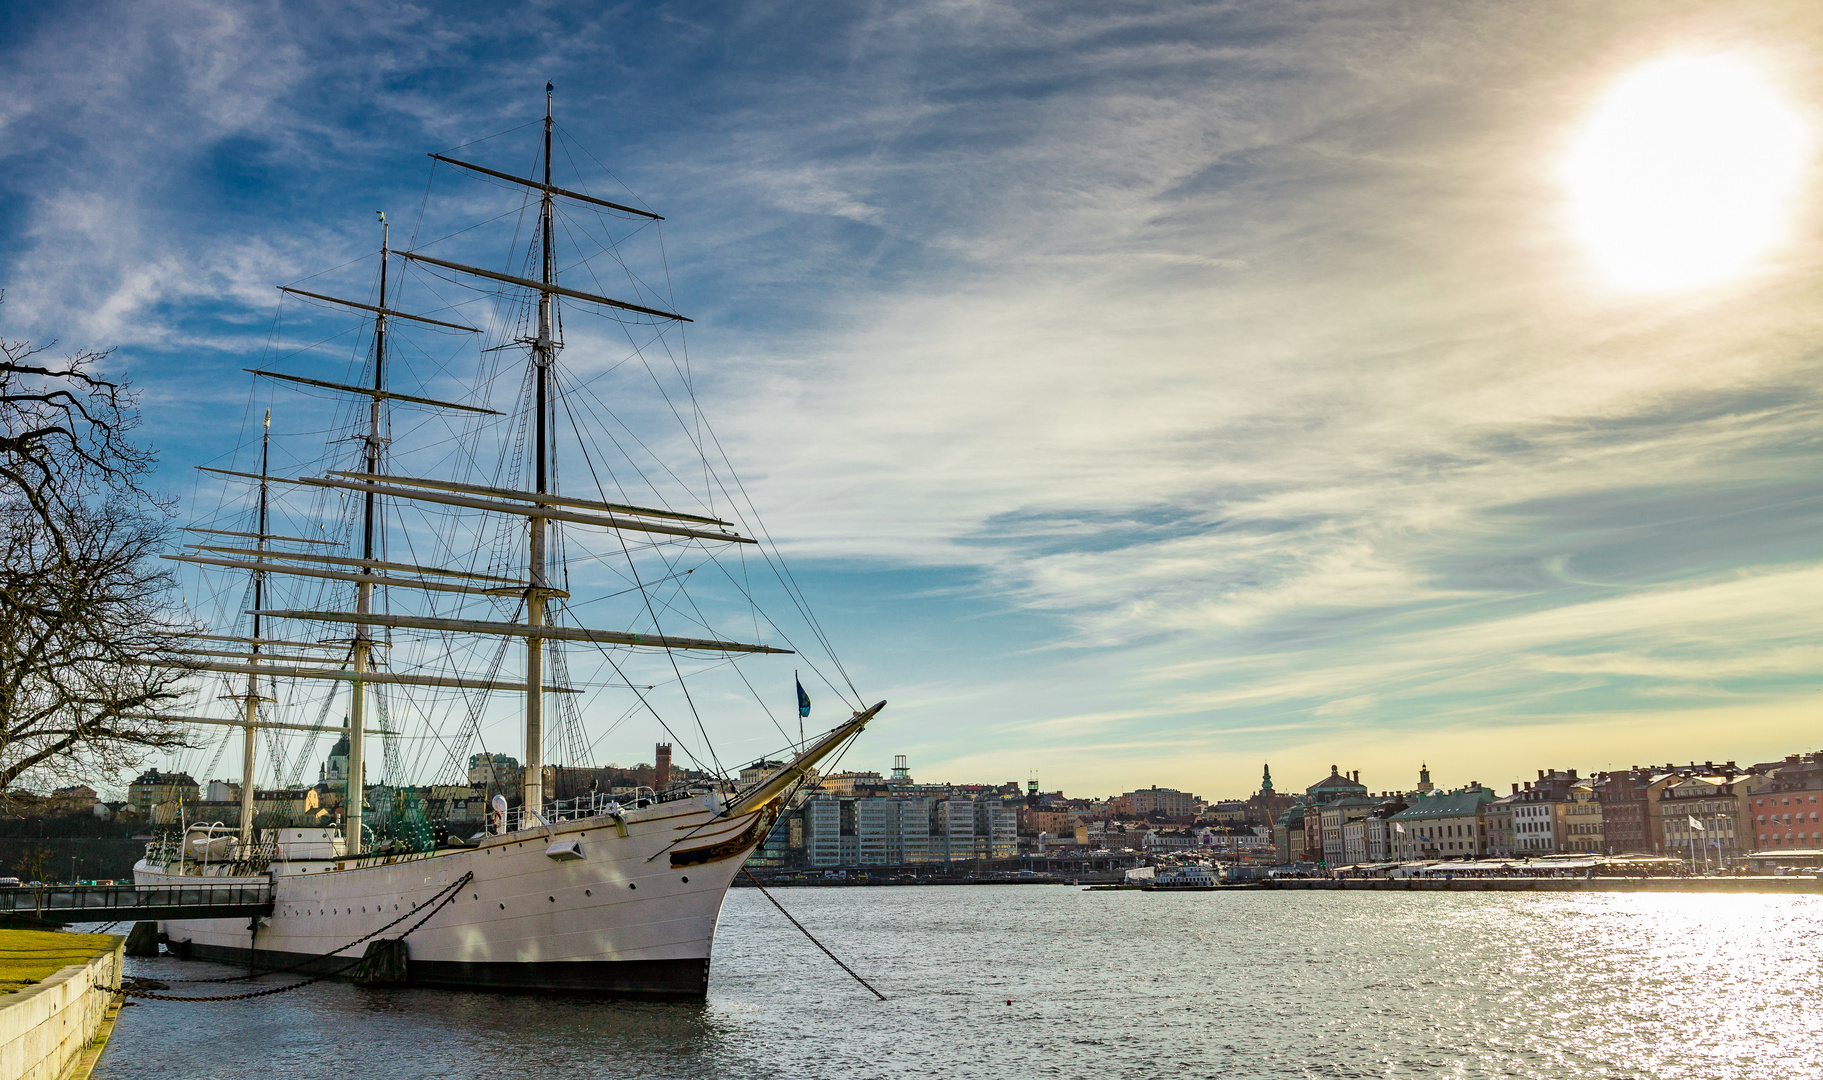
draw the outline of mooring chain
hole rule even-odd
[[[880,1000],[884,1002],[887,998],[840,959],[813,935],[783,907],[747,868],[743,866],[742,871],[759,891],[809,940],[843,970]]]
[[[472,871],[391,922],[350,943],[332,951],[274,971],[217,980],[184,980],[197,983],[210,982],[221,983],[239,981],[264,975],[280,974],[335,955],[371,939],[404,921],[431,904],[435,905],[396,939],[403,940],[425,924],[439,911],[457,898],[459,891],[471,881],[474,875]],[[188,997],[180,997],[122,987],[97,987],[99,989],[124,996],[174,1002],[221,1002],[253,999],[298,989],[337,976],[359,964],[365,957],[355,957],[333,970],[299,982],[241,994]]]
[[[300,960],[289,967],[276,967],[270,971],[256,971],[217,980],[170,980],[174,983],[241,983],[272,974],[282,974],[289,971],[294,971],[316,961],[323,960],[323,956],[333,956],[339,952],[345,952],[371,938],[375,938],[402,923],[441,898],[445,892],[452,890],[459,890],[468,883],[470,878],[474,878],[474,869],[462,875],[454,885],[446,885],[435,892],[427,899],[398,918],[362,938],[356,938],[339,949],[333,949],[320,956],[311,956],[305,960]],[[411,934],[409,929],[406,934]]]

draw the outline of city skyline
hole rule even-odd
[[[144,391],[145,427],[181,516],[217,491],[190,471],[234,451],[220,420],[254,408],[243,375],[273,338],[274,286],[368,254],[376,208],[410,223],[425,198],[426,153],[536,120],[550,79],[576,142],[666,217],[667,258],[707,411],[865,695],[892,701],[853,756],[953,777],[1041,778],[1049,789],[1124,791],[1123,776],[1203,793],[1251,791],[1262,761],[1333,763],[1385,778],[1432,773],[1500,788],[1540,766],[1614,770],[1649,761],[1772,760],[1809,745],[1819,706],[1820,511],[1818,314],[1807,293],[1823,255],[1816,192],[1821,15],[1803,4],[1335,5],[1312,11],[1171,3],[1050,18],[1013,7],[904,6],[877,12],[726,4],[680,12],[502,13],[478,5],[360,14],[357,33],[326,8],[193,5],[10,9],[0,323],[8,337],[105,348]],[[1579,228],[1566,170],[1603,105],[1632,74],[1680,57],[1723,61],[1792,112],[1801,179],[1766,243],[1719,280],[1616,284]],[[706,716],[724,762],[771,753],[778,735]],[[663,733],[631,724],[598,752],[621,759]],[[790,662],[764,670],[782,711],[791,708]],[[810,684],[816,726],[841,718],[834,694]]]

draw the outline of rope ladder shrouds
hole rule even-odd
[[[837,957],[788,912],[744,865],[742,871],[753,885],[810,941],[843,970],[880,1000],[885,1001],[886,997]]]
[[[400,935],[398,940],[402,940],[420,928],[444,907],[455,900],[459,893],[474,877],[471,871],[389,923],[331,952],[273,971],[219,980],[195,980],[199,982],[228,982],[241,981],[261,975],[281,974],[336,955],[376,937],[428,907],[429,911]],[[362,962],[365,957],[354,957],[331,971],[294,983],[241,994],[188,997],[180,997],[123,987],[97,987],[102,990],[129,997],[178,1002],[221,1002],[253,999],[291,991],[340,975]]]

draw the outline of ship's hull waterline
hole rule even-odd
[[[722,902],[735,874],[771,823],[771,808],[720,818],[714,797],[698,797],[625,812],[619,819],[597,816],[488,837],[477,847],[393,859],[284,861],[273,863],[274,912],[251,926],[243,919],[173,920],[159,924],[172,948],[182,954],[271,970],[304,962],[303,971],[332,971],[361,956],[365,945],[330,955],[443,892],[466,874],[474,874],[452,900],[406,938],[409,985],[625,997],[700,999],[706,994],[710,954]],[[135,866],[137,884],[158,885],[230,880],[190,864],[183,875],[146,859]],[[422,911],[377,937],[396,938],[422,917]]]

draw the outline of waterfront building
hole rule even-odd
[[[802,810],[804,860],[812,867],[890,866],[1017,857],[1017,806],[995,799],[841,798],[822,793],[806,801]],[[767,842],[777,848],[795,846],[776,828]]]
[[[1310,802],[1304,807],[1302,836],[1304,840],[1304,849],[1299,858],[1303,861],[1318,864],[1323,862],[1323,841],[1321,827],[1321,804]]]
[[[847,771],[826,775],[821,782],[823,790],[838,797],[851,798],[861,795],[871,795],[884,793],[886,782],[878,772],[868,771]]]
[[[1513,855],[1529,857],[1560,853],[1566,850],[1567,809],[1571,801],[1571,788],[1579,780],[1575,771],[1539,770],[1536,782],[1527,782],[1511,807],[1513,835]]]
[[[1651,782],[1651,773],[1633,765],[1629,770],[1603,772],[1597,775],[1594,787],[1597,800],[1601,807],[1606,854],[1632,854],[1647,853],[1653,849],[1647,830],[1646,813],[1647,795]]]
[[[521,779],[521,765],[518,759],[502,753],[484,753],[471,755],[466,776],[469,785],[477,788],[498,790],[517,786]],[[320,775],[320,779],[331,781],[346,781],[348,742],[345,734],[335,745]]]
[[[1177,852],[1189,851],[1205,846],[1198,832],[1185,829],[1158,829],[1147,832],[1143,850],[1150,852],[1160,852],[1164,851]]]
[[[1200,816],[1201,820],[1224,825],[1240,825],[1248,822],[1251,816],[1251,810],[1248,802],[1241,800],[1222,800],[1210,805],[1205,806]]]
[[[1352,865],[1367,862],[1366,822],[1368,818],[1356,818],[1344,822],[1341,826],[1341,848],[1336,861],[1333,865]]]
[[[1368,800],[1375,804],[1366,815],[1346,821],[1342,825],[1341,865],[1387,862],[1393,857],[1393,830],[1389,820],[1392,815],[1406,808],[1407,804],[1400,796],[1384,795],[1376,800]]]
[[[1019,835],[1032,836],[1042,833],[1058,836],[1074,832],[1079,815],[1073,811],[1062,809],[1052,809],[1027,805],[1017,807]]]
[[[1368,794],[1366,787],[1360,783],[1358,770],[1351,774],[1340,773],[1338,766],[1332,764],[1330,775],[1307,788],[1303,800],[1302,851],[1296,857],[1308,862],[1336,864],[1331,860],[1339,860],[1341,855],[1340,816],[1332,813],[1330,820],[1331,829],[1326,833],[1323,817],[1323,808],[1344,799],[1364,797]]]
[[[1755,766],[1755,771],[1762,774],[1762,783],[1745,796],[1742,816],[1743,830],[1759,852],[1823,848],[1823,752],[1806,756],[1792,755],[1779,762]]]
[[[1115,800],[1118,816],[1145,817],[1155,814],[1167,818],[1194,818],[1200,800],[1193,794],[1174,789],[1154,787],[1127,792]]]
[[[53,816],[60,815],[89,814],[99,816],[106,816],[96,814],[97,808],[101,805],[97,791],[83,783],[69,786],[56,788],[46,799],[45,814]]]
[[[1377,863],[1390,861],[1392,851],[1391,838],[1390,813],[1383,808],[1356,823],[1359,833],[1359,846],[1353,860],[1358,862]],[[1402,802],[1398,808],[1405,808]]]
[[[1332,764],[1331,774],[1306,789],[1306,801],[1319,806],[1344,798],[1355,796],[1366,796],[1369,790],[1359,782],[1359,771],[1355,770],[1352,774],[1342,774],[1337,766]]]
[[[1752,831],[1741,827],[1739,816],[1743,804],[1764,780],[1751,774],[1733,771],[1732,763],[1719,767],[1707,762],[1701,769],[1672,777],[1658,792],[1659,817],[1662,831],[1661,847],[1665,854],[1690,858],[1698,865],[1728,866],[1745,853],[1740,839]]]
[[[1274,823],[1272,831],[1276,862],[1281,865],[1288,865],[1303,858],[1305,849],[1304,825],[1306,806],[1302,798],[1296,798]]]
[[[1467,787],[1447,792],[1415,793],[1404,810],[1392,815],[1394,858],[1402,861],[1430,858],[1477,858],[1487,855],[1485,808],[1494,798],[1493,792],[1472,781]]]
[[[1246,801],[1249,823],[1272,828],[1282,814],[1288,810],[1294,800],[1293,796],[1277,793],[1273,784],[1269,764],[1264,764],[1263,768],[1261,789]]]
[[[834,867],[858,863],[859,845],[855,830],[853,801],[816,797],[807,801],[803,809],[806,833],[807,860],[812,867]]]
[[[780,760],[763,759],[742,767],[739,771],[737,778],[738,788],[745,789],[769,775],[773,771],[784,764]]]
[[[195,780],[186,773],[162,773],[154,767],[147,770],[130,783],[127,790],[127,805],[133,812],[155,823],[165,823],[178,820],[177,809],[179,804],[193,805],[200,801],[200,790]],[[168,810],[155,814],[154,809],[168,806]]]
[[[1602,805],[1597,796],[1595,781],[1591,779],[1583,779],[1572,785],[1569,793],[1570,799],[1565,809],[1565,846],[1568,851],[1580,853],[1605,853],[1606,845]]]
[[[1330,866],[1349,865],[1367,860],[1368,830],[1365,825],[1350,828],[1371,817],[1385,805],[1387,796],[1352,795],[1337,799],[1321,807],[1319,811],[1319,819],[1322,832],[1323,862]],[[1348,843],[1352,836],[1354,844]]]
[[[1514,810],[1521,800],[1521,791],[1519,783],[1512,783],[1510,794],[1491,800],[1485,809],[1484,818],[1487,831],[1487,855],[1496,858],[1507,858],[1515,855]]]
[[[1242,854],[1269,854],[1274,846],[1272,830],[1263,826],[1219,826],[1198,830],[1195,834],[1200,846],[1219,853]]]

